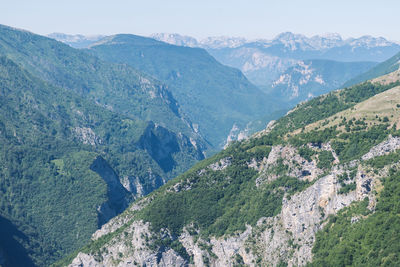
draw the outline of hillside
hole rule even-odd
[[[111,62],[127,64],[156,78],[166,83],[181,107],[183,112],[189,117],[191,121],[197,124],[199,132],[216,148],[222,147],[230,131],[234,125],[244,130],[247,123],[253,120],[260,119],[273,110],[280,109],[263,92],[249,82],[240,71],[220,64],[203,49],[175,46],[148,38],[132,35],[116,35],[105,38],[90,46],[90,52],[102,59]]]
[[[0,253],[5,258],[6,266],[46,266],[83,245],[97,229],[111,218],[125,210],[133,199],[146,194],[165,183],[167,179],[183,171],[204,157],[201,151],[193,145],[188,137],[174,133],[158,125],[118,114],[84,99],[78,95],[40,80],[21,68],[15,63],[5,57],[0,57],[0,141],[2,148],[0,155],[0,221],[2,229],[6,229],[0,240]]]
[[[397,54],[385,61],[372,68],[364,73],[361,74],[355,77],[344,84],[344,86],[349,86],[362,82],[376,78],[393,72],[394,71],[399,69],[400,67],[400,53],[397,53]]]
[[[308,264],[312,266],[395,266],[399,264],[399,211],[398,206],[400,167],[399,162],[400,132],[397,126],[399,122],[400,80],[389,83],[368,82],[320,96],[298,106],[267,129],[242,142],[238,142],[212,157],[199,163],[190,170],[134,204],[125,212],[108,223],[93,235],[92,242],[59,264],[73,266],[126,266],[130,264],[152,266],[302,266]]]

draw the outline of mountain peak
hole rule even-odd
[[[182,35],[175,33],[156,33],[150,35],[150,38],[167,43],[175,45],[182,46],[194,47],[198,46],[198,42],[195,38],[188,36]]]

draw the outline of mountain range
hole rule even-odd
[[[209,37],[199,40],[189,36],[184,36],[177,34],[160,33],[151,35],[152,38],[165,42],[182,46],[207,48],[207,50],[232,49],[243,47],[250,48],[257,48],[272,55],[279,56],[285,55],[292,58],[303,59],[315,59],[320,58],[343,61],[384,61],[397,51],[400,45],[395,42],[389,41],[382,37],[363,36],[358,38],[351,38],[343,39],[339,34],[333,33],[322,35],[317,35],[310,37],[301,34],[297,34],[290,32],[285,32],[278,35],[273,39],[269,40],[265,39],[247,40],[249,39],[238,37],[226,37],[222,36],[214,37]],[[362,57],[359,53],[363,53]]]
[[[89,49],[102,59],[118,63],[125,63],[153,76],[167,84],[186,112],[195,116],[192,120],[199,122],[200,130],[208,137],[208,141],[214,146],[221,147],[223,143],[262,129],[266,122],[282,114],[298,103],[341,87],[347,81],[357,77],[400,50],[400,46],[383,38],[365,36],[358,38],[349,38],[345,40],[338,34],[328,34],[309,38],[303,35],[287,32],[279,35],[272,40],[248,40],[244,38],[222,37],[209,37],[199,41],[193,37],[176,34],[154,34],[150,37],[163,42],[152,42],[144,37],[132,36],[130,41],[110,44],[112,38],[122,38],[122,35],[112,36],[91,44]],[[254,121],[248,125],[248,118],[244,118],[243,113],[256,114],[259,109],[255,105],[252,112],[236,110],[239,106],[230,102],[227,108],[218,104],[222,102],[212,104],[208,101],[214,92],[222,92],[228,83],[219,78],[219,84],[209,84],[205,87],[199,77],[212,76],[229,77],[216,72],[216,68],[223,69],[217,62],[211,63],[211,58],[203,49],[203,53],[195,52],[197,48],[204,48],[221,63],[242,70],[248,80],[256,85],[265,94],[257,93],[268,99],[259,102],[268,103],[270,116],[252,116]],[[195,87],[199,93],[196,97],[186,89]],[[229,117],[222,120],[220,116],[222,109]],[[212,130],[216,124],[221,128],[217,131]],[[201,121],[205,117],[214,119]],[[207,94],[204,88],[212,90]],[[199,94],[203,96],[203,100],[198,99]],[[202,61],[203,67],[196,63]],[[249,99],[247,103],[256,103]],[[181,75],[184,68],[186,75]],[[203,116],[204,111],[209,116]],[[173,46],[166,46],[167,42]],[[252,87],[248,83],[245,87]],[[147,51],[146,57],[143,51]],[[177,77],[176,73],[182,76]]]

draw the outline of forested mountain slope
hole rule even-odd
[[[146,194],[165,183],[167,179],[189,167],[196,161],[203,158],[202,152],[191,143],[189,138],[172,132],[158,125],[118,114],[84,99],[79,95],[42,81],[29,73],[12,61],[2,55],[0,63],[0,143],[2,148],[0,154],[0,221],[2,229],[7,229],[0,240],[0,251],[5,258],[5,266],[45,266],[86,243],[92,233],[111,218],[123,211],[135,197]]]
[[[189,117],[191,121],[197,124],[200,132],[216,147],[222,147],[230,131],[235,124],[243,130],[250,121],[259,119],[280,108],[260,90],[248,81],[240,71],[223,65],[218,62],[203,49],[177,46],[157,41],[153,39],[139,36],[121,34],[107,37],[90,46],[89,51],[100,58],[111,62],[127,64],[139,70],[149,74],[166,83],[184,111]]]
[[[245,141],[233,144],[213,157],[200,162],[190,170],[134,204],[125,212],[108,223],[92,237],[93,241],[77,253],[59,263],[59,265],[82,266],[127,266],[131,265],[162,266],[300,266],[308,264],[318,266],[380,266],[394,266],[399,264],[399,218],[398,200],[400,184],[399,160],[400,134],[398,127],[400,115],[400,81],[383,82],[368,82],[321,96],[299,105],[288,114],[277,121],[273,126]]]
[[[19,64],[34,75],[54,85],[70,90],[90,99],[111,110],[128,116],[146,121],[153,121],[170,130],[182,133],[199,141],[199,145],[204,142],[191,128],[190,122],[185,119],[180,112],[178,104],[164,84],[149,77],[126,65],[114,64],[103,61],[81,50],[76,49],[55,40],[25,31],[16,29],[6,26],[0,25],[0,55],[4,55]]]

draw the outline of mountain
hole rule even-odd
[[[151,266],[245,266],[364,266],[399,265],[400,211],[398,205],[400,193],[399,151],[400,147],[400,131],[398,127],[400,94],[400,79],[394,80],[383,78],[332,92],[298,105],[290,112],[263,131],[254,135],[250,139],[232,144],[228,148],[196,165],[190,170],[134,204],[124,213],[112,220],[93,235],[92,242],[54,266],[127,266],[131,264]]]
[[[191,124],[181,113],[179,106],[164,84],[127,66],[104,62],[86,52],[74,49],[57,41],[21,30],[0,25],[0,141],[2,148],[0,155],[0,221],[4,234],[0,240],[0,262],[6,266],[46,266],[83,245],[95,230],[116,215],[124,211],[131,201],[147,194],[190,167],[198,160],[204,159],[204,150],[209,144],[191,128]]]
[[[326,60],[303,60],[290,67],[279,76],[280,77],[273,82],[271,88],[270,87],[271,97],[276,98],[276,101],[286,102],[286,106],[289,107],[294,106],[302,101],[327,93],[342,86],[347,81],[358,74],[363,73],[377,64],[373,62],[341,62]]]
[[[157,34],[152,34],[150,37],[156,40],[160,41],[174,45],[181,46],[194,47],[198,46],[198,41],[194,38],[189,36],[185,36],[177,34],[159,33]]]
[[[344,86],[349,86],[378,77],[384,75],[385,75],[399,69],[400,67],[400,53],[397,53],[397,54],[367,71],[355,77],[344,84]]]
[[[47,35],[47,37],[51,38],[56,40],[67,44],[75,48],[86,48],[90,45],[105,37],[104,35],[88,35],[90,36],[77,34],[76,35],[72,35],[61,33],[52,33]]]
[[[189,138],[172,132],[151,122],[146,122],[124,116],[97,105],[67,90],[53,86],[33,76],[5,57],[0,57],[0,103],[0,142],[3,148],[0,154],[0,215],[2,228],[11,229],[20,235],[16,240],[6,235],[0,241],[0,251],[4,250],[6,261],[14,266],[32,266],[21,263],[18,251],[23,251],[32,265],[41,266],[47,265],[86,243],[93,232],[110,219],[123,211],[133,199],[146,194],[165,183],[170,176],[182,171],[203,157],[202,153],[190,143]],[[21,264],[11,264],[14,260]],[[12,246],[10,240],[17,244]]]
[[[149,38],[132,35],[116,35],[105,38],[90,46],[89,52],[106,61],[126,64],[146,73],[166,83],[181,107],[184,114],[188,116],[191,121],[196,123],[198,131],[216,148],[222,147],[227,136],[234,125],[243,130],[250,121],[261,118],[280,107],[276,105],[260,90],[249,82],[240,71],[220,64],[203,49],[178,46],[172,45]]]
[[[244,38],[238,37],[229,37],[225,36],[209,37],[203,39],[199,41],[195,38],[174,33],[173,34],[167,33],[158,33],[150,35],[151,38],[167,43],[180,46],[194,47],[209,48],[215,49],[222,48],[234,48],[243,45],[248,41]]]

